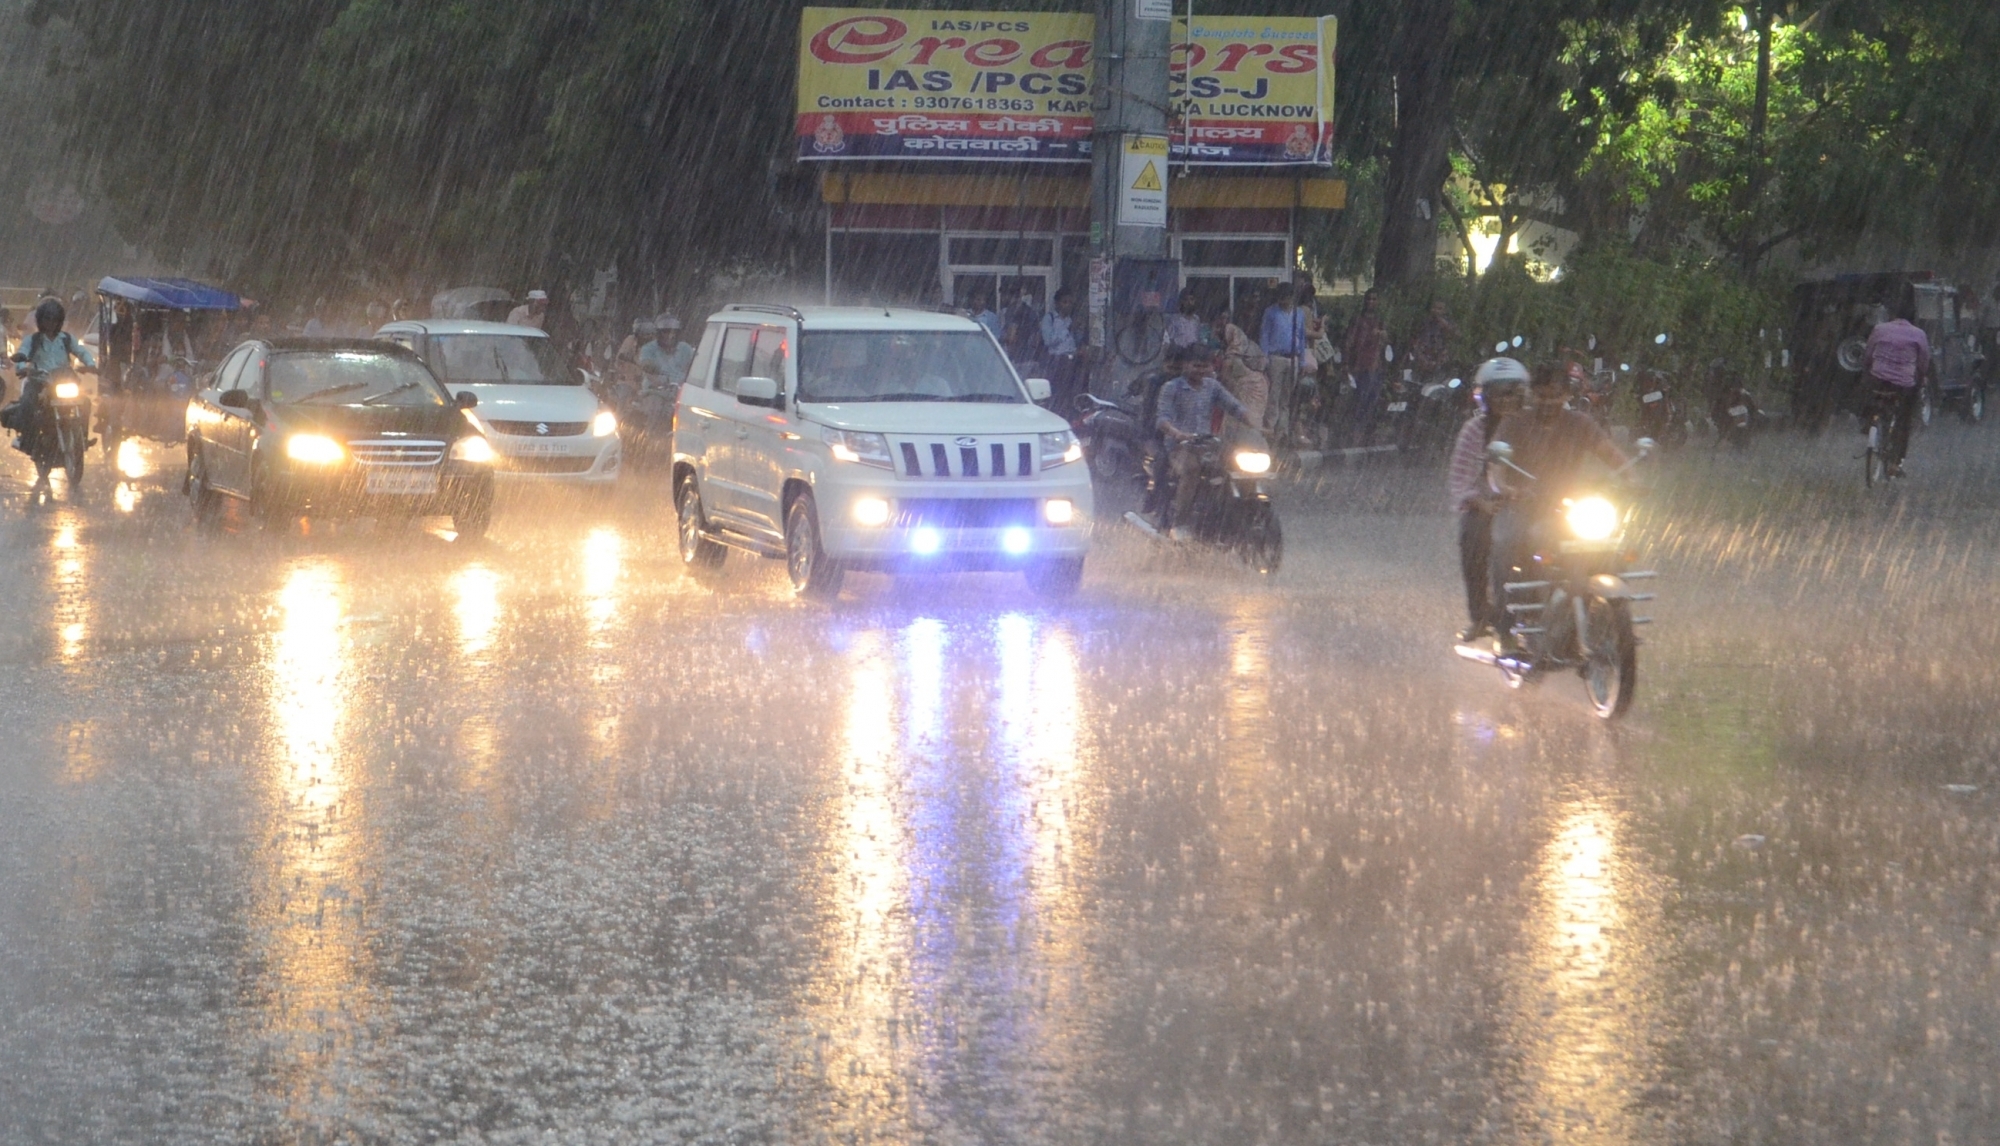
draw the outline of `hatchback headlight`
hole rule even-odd
[[[1271,468],[1271,456],[1268,452],[1249,450],[1235,452],[1233,460],[1235,468],[1238,472],[1256,475],[1268,473]]]
[[[478,464],[491,464],[497,460],[497,453],[485,437],[478,435],[469,435],[456,441],[451,450],[451,458],[456,461]]]
[[[593,418],[591,422],[591,432],[596,437],[604,437],[609,436],[616,432],[618,425],[617,418],[614,412],[609,410],[601,410]]]
[[[1613,536],[1620,526],[1620,515],[1617,507],[1604,497],[1590,496],[1569,502],[1565,516],[1570,531],[1577,539],[1585,541],[1603,541]]]
[[[1083,448],[1073,432],[1065,430],[1040,434],[1041,469],[1046,469],[1082,460]]]
[[[60,400],[74,400],[80,397],[81,393],[80,384],[74,381],[64,381],[56,384],[54,388],[54,397]]]
[[[286,441],[285,450],[287,458],[293,461],[317,465],[329,465],[339,463],[345,456],[344,446],[326,435],[311,433],[292,434]]]
[[[822,427],[822,437],[828,444],[834,458],[839,461],[854,463],[885,469],[894,469],[886,436],[876,433],[862,433]]]

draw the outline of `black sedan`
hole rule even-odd
[[[188,487],[200,522],[213,522],[224,496],[247,500],[252,518],[269,523],[309,516],[412,517],[450,515],[460,537],[482,537],[492,516],[494,449],[461,413],[477,402],[470,393],[453,397],[418,357],[399,347],[379,341],[253,340],[237,346],[189,404],[187,419]]]

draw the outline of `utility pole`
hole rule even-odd
[[[1172,36],[1173,0],[1098,0],[1094,51],[1097,89],[1093,102],[1091,232],[1093,263],[1092,320],[1093,342],[1109,351],[1116,332],[1104,328],[1116,321],[1103,310],[1108,300],[1101,296],[1108,272],[1124,259],[1167,259],[1169,242],[1163,203],[1168,166],[1164,150],[1168,136],[1169,60]],[[1127,203],[1132,184],[1144,180],[1144,157],[1155,146],[1161,149],[1157,166],[1161,209],[1154,215],[1142,188],[1137,204]],[[1127,150],[1140,151],[1136,174],[1128,175]]]

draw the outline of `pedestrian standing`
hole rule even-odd
[[[997,341],[1001,341],[1004,331],[1002,320],[991,304],[991,295],[984,287],[973,292],[969,308],[972,318],[988,331]]]
[[[1212,338],[1202,340],[1204,344],[1212,341],[1221,348],[1219,376],[1222,384],[1251,412],[1245,420],[1254,426],[1262,428],[1270,395],[1270,381],[1265,371],[1266,357],[1261,348],[1247,336],[1241,328],[1230,320],[1227,310],[1219,310],[1211,322]]]
[[[1074,292],[1067,288],[1061,288],[1055,293],[1051,310],[1042,317],[1040,328],[1044,367],[1051,386],[1050,408],[1060,412],[1071,410],[1076,394],[1081,391],[1078,346],[1074,330]]]
[[[1368,445],[1377,418],[1383,384],[1382,363],[1387,340],[1379,310],[1379,299],[1372,288],[1363,295],[1361,313],[1352,321],[1347,332],[1345,351],[1346,362],[1353,375],[1356,390],[1351,429],[1355,446]]]
[[[1291,415],[1297,392],[1300,361],[1308,350],[1306,318],[1298,309],[1295,291],[1288,285],[1279,287],[1276,299],[1265,311],[1262,319],[1259,342],[1267,357],[1270,394],[1266,428],[1275,443],[1289,444],[1293,431]]]
[[[535,289],[529,291],[525,302],[511,311],[506,321],[511,325],[525,326],[540,330],[544,329],[549,302],[549,297],[545,290]]]
[[[1202,340],[1205,326],[1199,314],[1199,302],[1193,289],[1184,289],[1179,297],[1178,312],[1168,318],[1163,338],[1163,347],[1188,348]]]

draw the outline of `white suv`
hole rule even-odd
[[[1093,492],[1080,447],[1065,420],[1033,403],[1048,397],[1045,379],[1020,380],[992,336],[978,323],[951,315],[911,310],[733,305],[709,319],[675,413],[673,479],[682,557],[690,567],[717,567],[731,548],[786,560],[795,591],[810,597],[837,594],[844,571],[1017,570],[1042,594],[1061,597],[1077,588],[1090,543]]]

